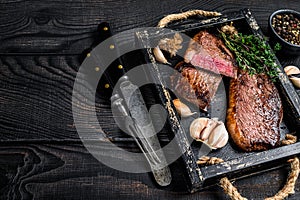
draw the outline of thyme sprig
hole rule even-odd
[[[242,69],[247,71],[250,75],[263,73],[267,74],[270,78],[275,79],[278,75],[278,70],[279,66],[276,63],[276,59],[274,54],[271,49],[266,43],[265,41],[258,37],[254,35],[245,35],[240,33],[231,35],[226,34],[220,31],[222,37],[224,41],[226,46],[230,51],[234,53],[238,66]],[[281,48],[277,45],[273,50],[278,50]]]

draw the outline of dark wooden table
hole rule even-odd
[[[119,32],[138,27],[155,26],[160,18],[168,14],[193,9],[215,10],[223,13],[250,7],[264,33],[268,35],[267,24],[268,16],[274,11],[281,8],[290,8],[300,11],[300,5],[298,1],[276,0],[263,1],[249,0],[228,0],[224,1],[210,0],[160,1],[162,0],[144,1],[133,0],[127,1],[96,0],[54,1],[10,0],[0,2],[0,138],[0,199],[7,199],[182,199],[224,199],[228,198],[218,186],[193,194],[186,194],[176,191],[157,188],[149,174],[134,174],[117,171],[106,166],[93,157],[82,144],[74,125],[72,113],[72,90],[76,74],[80,66],[80,57],[83,51],[91,46],[97,35],[97,25],[104,21],[110,22],[114,31]],[[261,199],[265,197],[274,195],[285,183],[289,168],[287,167],[266,173],[239,180],[234,183],[242,194],[250,199]],[[284,65],[292,64],[300,66],[300,56],[279,56],[280,61]],[[103,117],[107,127],[113,129],[111,117],[104,112]],[[300,181],[296,186],[295,194],[289,199],[300,199]],[[99,110],[108,108],[100,105]]]

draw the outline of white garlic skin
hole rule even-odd
[[[284,69],[285,73],[289,76],[289,78],[295,87],[300,88],[300,78],[292,76],[294,75],[292,74],[300,74],[300,69],[298,67],[294,66],[286,66]]]
[[[291,66],[288,66],[284,67],[284,70],[287,75],[295,74],[299,74],[300,73],[300,69],[298,67],[290,65]]]
[[[203,137],[201,137],[201,132],[202,134],[203,129],[207,127],[208,121],[210,119],[206,118],[198,118],[194,120],[193,121],[190,126],[190,133],[191,137],[195,139],[199,139],[203,140]]]
[[[191,112],[190,108],[185,104],[180,101],[179,99],[175,99],[174,101],[173,99],[173,103],[176,109],[176,110],[181,117],[188,117],[196,114],[196,112]]]
[[[225,146],[227,143],[229,139],[229,136],[224,124],[222,122],[220,123],[219,123],[217,127],[213,130],[208,140],[208,144],[210,144],[210,146],[217,148],[221,148]]]
[[[155,57],[156,60],[161,63],[166,64],[170,64],[167,60],[162,52],[159,47],[155,47],[154,49],[153,47],[153,53]]]
[[[300,78],[296,77],[291,77],[290,79],[294,86],[297,86],[295,87],[300,88]]]
[[[229,135],[223,122],[219,121],[216,119],[201,118],[197,118],[191,123],[190,128],[190,133],[191,137],[197,140],[199,140],[205,143],[213,149],[221,148],[225,146],[227,143],[229,139]]]

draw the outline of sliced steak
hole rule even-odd
[[[282,106],[279,94],[274,84],[267,75],[263,74],[255,75],[250,76],[247,72],[240,70],[237,79],[232,79],[230,83],[229,106],[227,114],[227,128],[233,140],[237,145],[237,146],[246,151],[263,150],[272,148],[279,144],[280,138],[280,130],[279,126],[283,115]]]
[[[230,77],[235,78],[237,73],[237,68],[235,64],[234,58],[231,52],[227,49],[222,40],[211,34],[206,31],[202,31],[197,34],[194,37],[190,42],[187,50],[184,57],[185,62],[189,63],[200,68],[206,69],[216,73],[224,75]]]
[[[213,73],[206,70],[200,70],[196,68],[190,64],[181,62],[174,67],[180,72],[181,72],[181,76],[178,76],[178,74],[171,76],[171,82],[172,86],[178,94],[186,100],[198,106],[200,109],[205,110],[209,105],[213,96],[214,96],[223,77],[218,74]]]

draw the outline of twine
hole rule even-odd
[[[282,200],[289,196],[290,194],[294,194],[295,192],[294,190],[297,179],[299,175],[300,170],[299,165],[299,159],[296,157],[287,161],[291,163],[291,170],[286,182],[284,186],[275,196],[271,197],[265,198],[265,200]],[[247,200],[247,198],[241,196],[236,187],[234,187],[227,177],[225,177],[220,180],[220,185],[223,189],[226,194],[233,200]]]
[[[187,18],[192,16],[199,15],[207,17],[215,16],[219,16],[222,14],[218,12],[207,11],[201,10],[191,10],[182,13],[172,14],[166,16],[160,20],[157,26],[157,27],[162,28],[166,26],[169,23],[173,21],[181,20],[183,19],[187,19]]]
[[[241,195],[238,191],[236,187],[234,187],[227,177],[225,177],[220,180],[220,185],[223,189],[226,194],[233,200],[247,200],[247,198],[241,196]]]
[[[298,178],[300,170],[299,165],[299,159],[296,157],[287,161],[291,163],[291,170],[288,177],[285,185],[284,186],[275,196],[266,198],[265,200],[282,200],[289,196],[290,194],[294,194],[295,192],[294,190],[296,182]],[[220,180],[220,185],[223,189],[226,194],[233,200],[247,200],[247,198],[243,197],[238,191],[236,187],[231,183],[227,177],[225,177]],[[209,165],[218,164],[224,162],[224,160],[216,157],[212,157],[204,156],[197,161],[197,164],[202,165]]]
[[[286,134],[285,139],[281,141],[281,145],[286,145],[293,144],[297,142],[297,136],[295,136],[291,134]]]
[[[295,192],[294,190],[296,181],[298,177],[300,169],[299,166],[299,160],[296,156],[295,158],[289,160],[288,162],[292,163],[291,164],[291,170],[289,176],[288,176],[286,184],[284,186],[275,196],[264,199],[266,200],[280,200],[284,199],[290,195],[290,194],[294,194]]]
[[[220,180],[220,185],[223,189],[225,193],[229,196],[230,196],[231,199],[236,200],[247,200],[246,198],[242,197],[240,193],[238,191],[236,187],[234,187],[227,177],[225,177]],[[224,162],[224,160],[220,158],[214,157],[202,156],[204,157],[199,158],[197,162],[197,164],[202,165],[211,165],[218,164]]]

